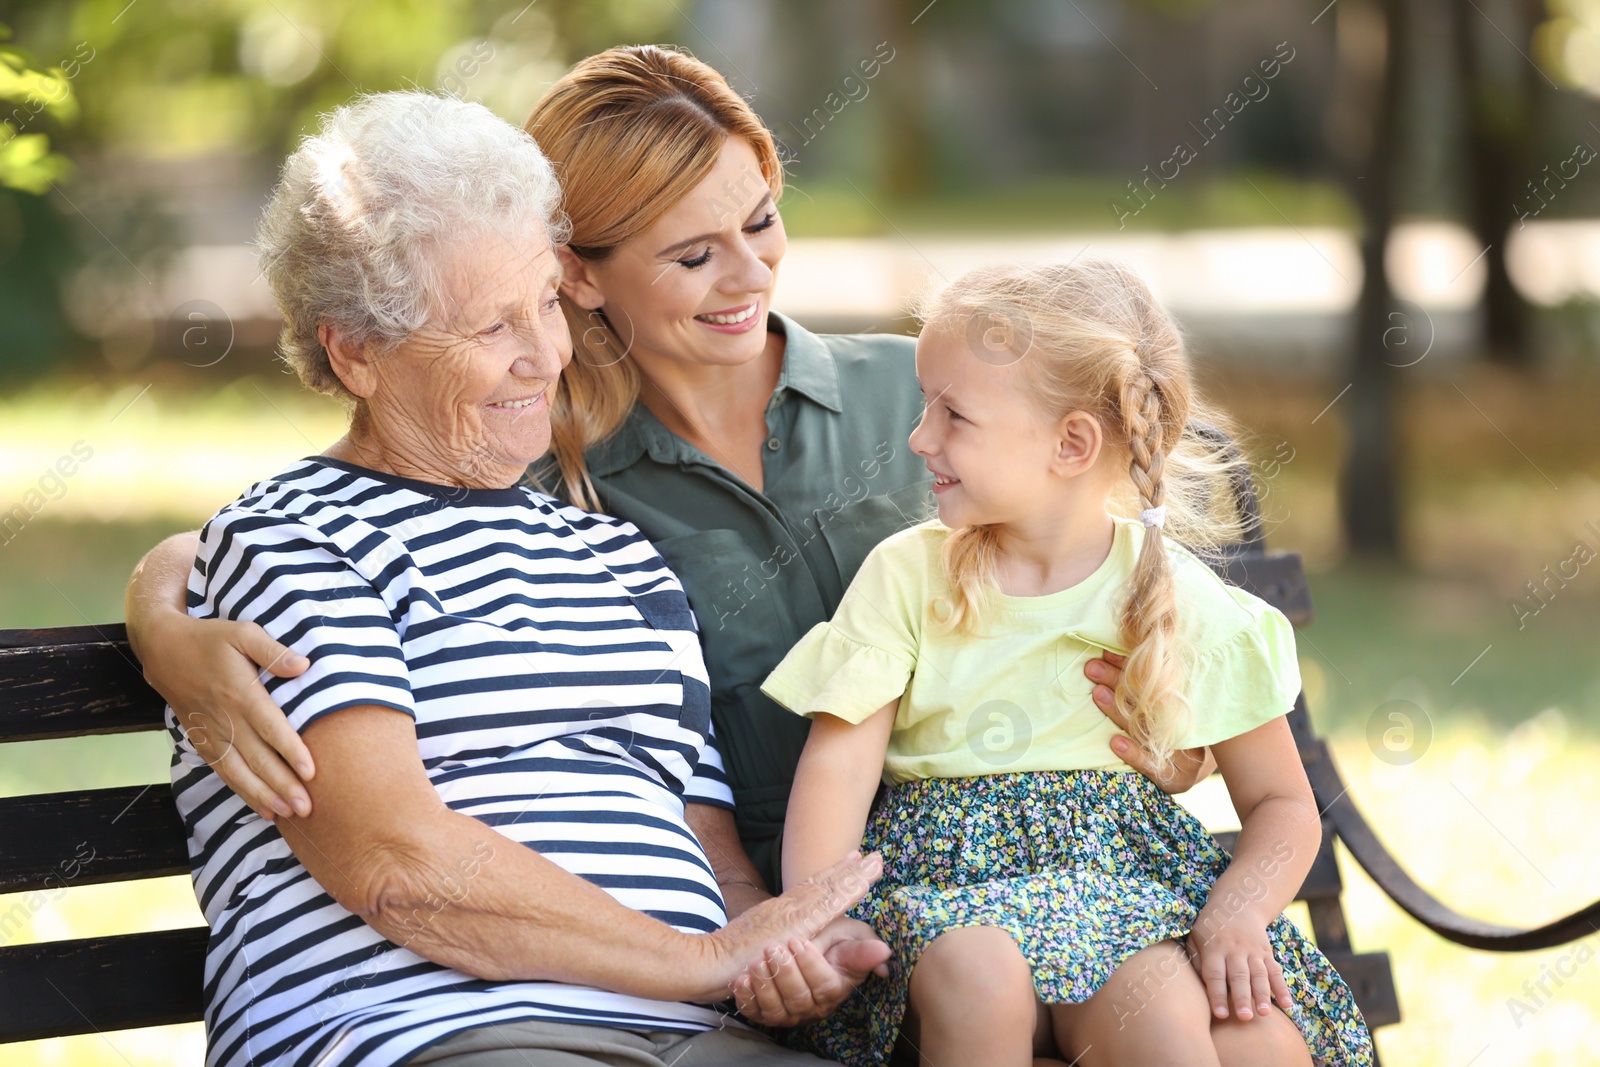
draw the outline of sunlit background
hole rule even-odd
[[[618,42],[676,42],[720,69],[776,132],[789,165],[783,209],[791,238],[777,305],[818,330],[906,330],[915,296],[969,265],[999,258],[1068,259],[1087,249],[1137,264],[1184,321],[1209,391],[1246,425],[1275,546],[1304,553],[1318,616],[1299,641],[1309,704],[1364,811],[1415,877],[1459,911],[1512,926],[1533,926],[1600,898],[1600,563],[1600,260],[1600,3],[1595,0],[488,0],[0,0],[0,361],[0,627],[120,621],[125,577],[140,554],[167,533],[195,527],[249,484],[341,435],[342,411],[302,391],[273,359],[275,312],[248,243],[280,160],[322,112],[359,92],[420,85],[476,100],[516,123],[573,60]],[[1553,951],[1504,957],[1454,947],[1422,930],[1344,863],[1354,948],[1391,953],[1404,1021],[1377,1036],[1385,1062],[1445,1067],[1586,1064],[1600,1057],[1600,935]],[[199,923],[186,878],[0,899],[8,944]],[[165,740],[144,736],[0,747],[0,796],[166,780]],[[204,1032],[196,1024],[0,1047],[0,1064],[200,1064]],[[1386,703],[1416,707],[1407,760],[1379,759]],[[1220,827],[1231,816],[1214,781],[1192,803]],[[46,477],[64,454],[79,459],[70,478]]]

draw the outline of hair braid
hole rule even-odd
[[[1121,619],[1123,635],[1130,649],[1115,699],[1135,739],[1151,751],[1159,767],[1167,768],[1187,721],[1189,708],[1182,692],[1183,668],[1179,646],[1178,613],[1170,563],[1160,526],[1147,526]],[[1128,377],[1120,391],[1121,414],[1130,454],[1129,473],[1145,507],[1156,508],[1165,503],[1165,472],[1167,453],[1181,431],[1182,413],[1171,412],[1159,384],[1141,364]]]
[[[1142,500],[1150,507],[1160,507],[1165,499],[1164,478],[1166,455],[1166,424],[1162,417],[1162,398],[1159,387],[1149,374],[1141,368],[1122,388],[1120,400],[1123,419],[1128,432],[1128,443],[1131,454],[1130,474]]]

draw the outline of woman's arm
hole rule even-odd
[[[864,894],[881,869],[878,858],[851,855],[794,892],[753,907],[715,934],[689,935],[622,905],[604,891],[471,817],[449,810],[428,780],[419,759],[413,720],[392,709],[367,705],[328,714],[305,728],[304,738],[320,769],[310,784],[312,815],[279,819],[278,826],[295,855],[332,897],[390,940],[440,964],[491,980],[547,980],[572,982],[655,999],[712,1002],[727,996],[732,981],[770,945],[812,936]]]
[[[274,640],[256,623],[191,619],[185,608],[186,584],[197,554],[199,534],[191,532],[173,535],[151,550],[136,566],[126,591],[125,608],[130,644],[143,665],[145,680],[170,704],[195,750],[241,798],[266,820],[293,812],[309,814],[311,801],[301,781],[312,779],[315,767],[309,751],[262,684],[263,670],[288,679],[305,671],[309,661]]]
[[[797,769],[786,816],[782,848],[782,875],[785,888],[797,885],[828,867],[827,852],[835,847],[842,853],[860,846],[871,804],[881,778],[887,747],[900,697],[894,698],[857,725],[827,713],[815,715]]]
[[[1231,863],[1214,885],[1189,937],[1190,950],[1217,1018],[1227,1018],[1230,1008],[1241,1020],[1269,1012],[1274,994],[1282,1008],[1292,1003],[1265,930],[1295,898],[1313,862],[1321,841],[1320,815],[1286,718],[1281,717],[1212,747],[1242,825]]]

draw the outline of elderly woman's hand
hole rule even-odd
[[[1126,657],[1107,651],[1085,665],[1084,674],[1096,684],[1092,694],[1095,705],[1124,733],[1111,738],[1110,746],[1116,756],[1148,777],[1162,790],[1173,795],[1185,792],[1209,776],[1217,767],[1208,747],[1179,750],[1173,754],[1174,767],[1166,771],[1158,767],[1149,751],[1126,736],[1130,726],[1116,705],[1114,690],[1121,680]]]
[[[872,972],[887,977],[890,949],[866,923],[840,916],[812,940],[792,939],[787,946],[774,946],[734,982],[734,992],[741,1016],[767,1026],[790,1027],[826,1017],[839,1007]]]
[[[702,939],[713,952],[709,962],[712,984],[703,1000],[710,1003],[737,992],[738,980],[765,966],[765,961],[789,950],[785,946],[813,941],[864,896],[883,871],[880,855],[853,853],[831,867],[775,897],[747,909],[720,930]],[[833,969],[813,942],[811,949],[820,958],[807,960],[812,972],[829,991],[833,986],[823,976],[818,964]],[[858,962],[853,951],[842,951],[841,961]],[[835,1004],[849,994],[847,990],[839,994]],[[777,975],[779,967],[763,972]],[[836,990],[823,994],[830,999]]]

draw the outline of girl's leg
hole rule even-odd
[[[1062,1056],[1078,1067],[1138,1064],[1142,1067],[1218,1067],[1222,1063],[1211,1038],[1210,1010],[1201,981],[1178,942],[1168,941],[1145,948],[1127,959],[1093,997],[1080,1004],[1049,1005],[1055,1040]],[[1235,1060],[1256,1067],[1272,1067],[1272,1061]]]
[[[1048,1049],[1049,1027],[1034,990],[1030,967],[1008,932],[996,927],[969,927],[947,931],[931,943],[912,969],[907,1016],[902,1028],[903,1041],[917,1051],[922,1067],[1027,1067],[1034,1062],[1036,1036],[1043,1050]]]
[[[1287,1014],[1275,1005],[1268,1014],[1248,1020],[1233,1018],[1211,1021],[1211,1036],[1221,1064],[1228,1067],[1311,1067],[1312,1059],[1300,1030]]]
[[[1251,1020],[1212,1018],[1202,984],[1179,943],[1168,941],[1130,956],[1095,996],[1083,1004],[1049,1006],[1056,1040],[1062,1054],[1083,1067],[1127,1062],[1159,1064],[1234,1067],[1312,1067],[1310,1053],[1299,1030],[1287,1014],[1277,1009]]]

